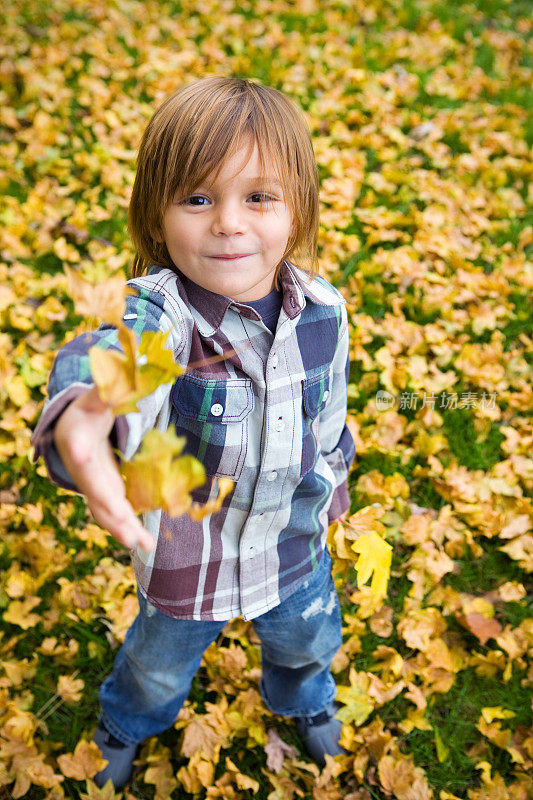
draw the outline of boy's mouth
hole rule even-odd
[[[212,258],[226,260],[232,260],[247,257],[253,254],[243,253],[238,253],[236,254],[224,254],[209,256]]]

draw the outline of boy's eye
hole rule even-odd
[[[191,196],[186,198],[181,202],[184,204],[189,204],[195,206],[202,206],[203,204],[201,201],[207,201],[207,198],[204,197],[199,195],[193,195]],[[200,202],[196,202],[196,201],[200,201]]]
[[[274,197],[265,193],[253,193],[250,197],[254,203],[270,203],[275,201]]]

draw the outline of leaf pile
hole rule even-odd
[[[2,527],[0,597],[0,794],[17,798],[210,798],[288,800],[390,800],[526,800],[532,793],[533,742],[531,706],[533,631],[528,580],[533,566],[532,506],[531,263],[533,224],[531,213],[531,14],[524,0],[443,4],[432,0],[246,0],[84,2],[6,0],[0,55],[0,318],[0,523]],[[251,624],[234,619],[206,652],[188,700],[172,729],[142,744],[137,776],[124,793],[97,789],[91,779],[102,766],[91,740],[98,712],[97,692],[138,609],[130,560],[88,516],[81,498],[50,485],[42,465],[32,466],[29,439],[41,409],[54,354],[63,342],[105,320],[117,325],[122,309],[119,290],[134,256],[126,232],[126,215],[141,132],[156,106],[179,85],[203,74],[249,75],[286,92],[303,107],[312,133],[321,179],[320,263],[324,274],[341,288],[348,302],[351,337],[349,420],[358,456],[350,477],[352,505],[347,521],[332,526],[328,535],[343,612],[344,642],[334,661],[346,756],[329,760],[322,771],[307,758],[291,721],[271,715],[259,698],[260,649]],[[369,564],[362,534],[377,536],[382,555]],[[131,384],[125,394],[109,395],[118,410],[140,387]],[[113,364],[127,383],[132,374],[121,360]],[[390,556],[392,572],[385,598],[384,586]],[[85,304],[74,306],[71,297],[82,292]]]

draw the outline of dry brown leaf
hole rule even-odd
[[[456,618],[462,625],[473,633],[479,640],[481,644],[485,644],[488,639],[497,637],[502,631],[502,626],[495,618],[488,618],[482,614],[477,612],[472,612],[468,614],[457,614]]]
[[[57,758],[58,764],[63,774],[68,778],[72,778],[76,780],[83,780],[87,778],[92,778],[108,764],[107,760],[102,757],[101,752],[95,742],[91,741],[81,740],[76,746],[74,753],[61,754]]]
[[[298,756],[298,752],[295,747],[289,745],[282,739],[274,728],[268,729],[268,741],[264,748],[267,755],[267,768],[279,774],[282,768],[284,761],[287,756],[292,758]]]

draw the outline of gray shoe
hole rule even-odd
[[[337,703],[332,702],[324,712],[312,717],[299,717],[295,720],[297,730],[309,754],[318,765],[324,767],[326,754],[333,756],[348,752],[340,746],[339,742],[342,726],[342,722],[334,717],[340,707]]]
[[[107,730],[100,718],[93,740],[102,752],[102,757],[108,761],[107,766],[94,776],[93,780],[99,788],[103,787],[110,778],[115,789],[119,789],[129,781],[133,770],[133,762],[137,754],[139,744],[128,745],[120,741]]]

